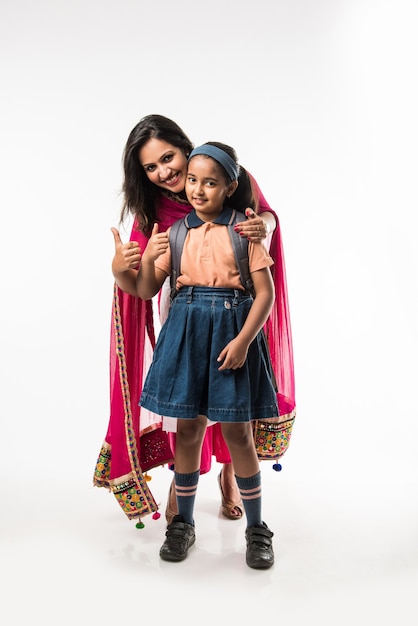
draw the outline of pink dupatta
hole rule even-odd
[[[158,416],[145,416],[138,404],[146,369],[149,364],[155,342],[152,301],[144,301],[124,293],[115,284],[111,320],[110,347],[110,415],[107,433],[99,454],[94,473],[93,485],[111,490],[128,519],[139,519],[147,514],[154,513],[154,517],[159,517],[158,506],[148,486],[145,473],[148,469],[173,462],[173,454],[168,435],[162,428],[162,418]],[[295,391],[292,342],[283,249],[279,221],[270,207],[253,179],[259,195],[259,212],[270,211],[276,218],[277,226],[271,237],[270,253],[275,263],[272,268],[276,297],[274,307],[266,326],[266,333],[279,389],[278,400],[281,415],[295,415]],[[207,431],[202,453],[201,472],[205,473],[210,469],[212,456],[222,463],[230,462],[229,451],[221,435],[219,424],[216,424]],[[160,232],[167,230],[174,222],[190,212],[190,206],[161,196],[158,225]],[[143,251],[149,239],[133,225],[130,239],[138,242]]]

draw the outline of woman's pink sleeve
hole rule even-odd
[[[257,182],[253,176],[249,174],[258,202],[258,213],[268,212],[272,213],[275,218],[277,225],[278,217],[276,213],[270,206],[264,196]]]

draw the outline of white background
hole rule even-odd
[[[159,113],[175,119],[196,144],[213,139],[232,144],[280,218],[285,251],[294,343],[298,413],[292,443],[279,476],[263,465],[265,502],[281,529],[277,563],[266,587],[246,572],[235,590],[222,580],[222,564],[214,558],[212,590],[233,604],[217,617],[217,623],[235,621],[244,609],[259,620],[291,624],[417,623],[414,593],[418,583],[417,354],[418,314],[416,221],[417,201],[417,4],[412,0],[214,0],[210,2],[117,0],[0,0],[1,103],[0,130],[1,222],[1,482],[2,576],[8,602],[2,604],[7,626],[38,616],[41,624],[92,623],[92,619],[124,620],[145,615],[140,591],[147,582],[168,596],[171,610],[186,590],[203,602],[209,595],[203,571],[170,594],[173,578],[150,567],[150,549],[118,509],[114,497],[92,487],[92,473],[108,421],[108,363],[113,243],[110,227],[119,223],[122,148],[132,127],[146,114]],[[156,469],[154,493],[164,504],[169,472]],[[145,616],[158,624],[170,614],[149,597]],[[209,494],[216,489],[214,469],[204,480]],[[139,547],[147,565],[136,556],[135,565],[125,556]],[[154,537],[158,547],[164,532],[162,521]]]

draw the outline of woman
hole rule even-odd
[[[145,250],[154,222],[158,223],[160,233],[167,230],[174,222],[191,211],[184,192],[188,156],[194,146],[181,128],[170,119],[159,115],[147,115],[130,132],[124,151],[124,179],[123,186],[124,200],[121,213],[121,223],[132,213],[135,219],[129,243],[123,244],[116,229],[112,229],[115,240],[115,254],[112,264],[115,281],[112,322],[110,364],[111,408],[108,430],[95,468],[94,485],[112,490],[129,519],[139,518],[158,509],[142,472],[172,461],[173,456],[167,434],[163,427],[161,417],[148,412],[138,406],[143,380],[152,357],[152,350],[155,344],[152,301],[144,301],[136,297],[135,284],[140,252]],[[251,218],[239,225],[241,234],[258,242],[271,232],[270,253],[274,260],[273,274],[276,301],[265,327],[279,389],[278,402],[281,415],[295,413],[295,403],[292,344],[283,253],[279,224],[275,215],[266,202],[256,182],[252,179],[258,202],[258,216],[251,211]],[[223,465],[219,479],[223,514],[230,519],[241,519],[243,512],[228,449],[223,439],[219,426],[215,425],[207,429],[202,451],[201,473],[209,472],[212,456]],[[166,515],[168,523],[177,512],[174,491],[170,489]],[[175,437],[171,434],[171,445],[175,445]]]

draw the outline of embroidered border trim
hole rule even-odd
[[[129,519],[139,518],[156,510],[156,504],[154,510],[151,506],[149,497],[153,500],[145,478],[142,474],[139,476],[133,473],[132,474],[119,478],[118,482],[112,481],[110,488],[122,509]]]
[[[121,320],[119,303],[118,288],[115,283],[114,288],[114,321],[116,344],[116,349],[119,365],[119,372],[124,405],[125,423],[126,443],[132,471],[128,479],[110,485],[112,491],[126,515],[131,519],[157,511],[158,507],[148,487],[140,466],[133,425],[129,387],[127,376],[127,372],[122,325]]]
[[[106,442],[104,442],[101,448],[96,465],[94,472],[93,482],[94,486],[107,488],[110,489],[110,473],[111,453],[111,449],[110,445]]]

